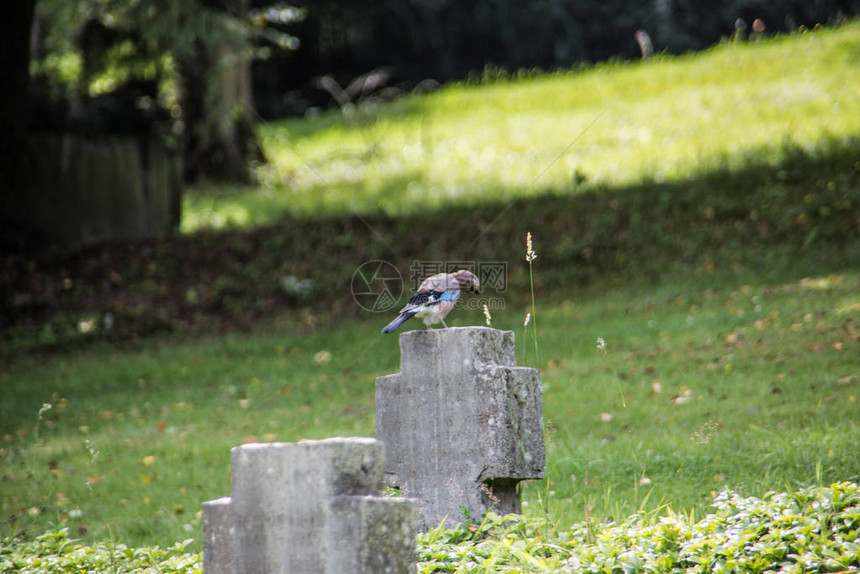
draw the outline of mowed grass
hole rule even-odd
[[[399,369],[397,338],[378,333],[391,315],[360,313],[348,295],[350,277],[362,261],[389,257],[406,277],[414,260],[505,261],[509,271],[503,308],[492,308],[493,327],[516,331],[519,363],[542,368],[548,477],[524,486],[525,511],[560,524],[625,517],[636,510],[702,515],[714,493],[725,487],[752,495],[804,485],[860,480],[858,397],[860,393],[860,273],[858,269],[858,167],[851,155],[860,131],[858,62],[860,24],[752,45],[718,47],[702,55],[593,69],[475,87],[455,86],[346,119],[336,113],[263,127],[271,164],[260,168],[261,188],[199,191],[186,197],[185,230],[298,218],[264,230],[194,235],[222,256],[234,307],[267,303],[253,291],[288,274],[312,279],[317,306],[295,308],[308,322],[302,336],[290,321],[261,325],[260,332],[186,340],[168,337],[85,347],[68,353],[3,355],[0,386],[0,538],[68,525],[76,538],[166,545],[189,537],[200,541],[200,503],[230,492],[229,448],[245,442],[374,434],[374,378]],[[534,234],[539,364],[529,330],[524,338],[529,285],[524,259],[526,230]],[[155,291],[188,261],[180,260],[140,280]],[[451,314],[451,325],[484,324],[480,309],[461,309]]]
[[[860,394],[860,273],[846,272],[828,276],[744,284],[732,275],[690,278],[655,287],[634,286],[609,293],[537,305],[543,377],[547,478],[524,486],[525,513],[548,516],[562,526],[581,521],[623,518],[635,511],[705,514],[714,492],[726,487],[752,495],[804,485],[860,480],[860,434],[857,399]],[[19,359],[0,375],[0,432],[2,436],[0,537],[16,533],[35,534],[63,524],[84,540],[112,539],[131,544],[168,544],[188,538],[200,539],[200,503],[230,492],[229,449],[243,442],[374,434],[374,377],[398,371],[398,338],[378,334],[387,317],[370,315],[364,320],[350,322],[303,337],[276,334],[228,337],[182,344],[169,340],[153,340],[133,349],[97,348],[71,354]],[[522,336],[525,308],[494,309],[492,326],[517,332],[519,363],[534,364],[534,346]],[[457,310],[451,316],[453,325],[483,324],[479,310]]]
[[[749,161],[774,165],[782,162],[786,145],[813,146],[822,139],[840,140],[860,133],[860,21],[836,29],[775,38],[760,43],[720,45],[704,53],[680,57],[660,57],[641,63],[615,63],[521,79],[496,80],[483,86],[453,85],[429,95],[413,96],[385,106],[359,106],[349,116],[334,110],[311,120],[299,119],[265,123],[260,130],[269,164],[256,170],[261,185],[253,188],[202,187],[186,195],[182,227],[186,232],[202,228],[267,223],[288,215],[301,216],[351,212],[400,214],[420,212],[429,208],[532,196],[550,188],[558,193],[578,193],[598,187],[682,181],[719,168],[734,168]]]
[[[648,293],[620,292],[584,307],[570,301],[554,311],[540,346],[553,349],[544,371],[545,403],[547,409],[548,481],[529,490],[555,515],[579,521],[589,509],[596,517],[619,519],[639,509],[649,511],[662,505],[702,518],[713,492],[728,488],[759,496],[772,489],[793,489],[802,484],[829,484],[836,479],[859,480],[860,466],[856,461],[860,438],[857,399],[860,389],[858,275],[848,274],[774,285],[751,284],[715,290],[686,285],[667,287]],[[604,339],[606,350],[597,349],[596,337]]]

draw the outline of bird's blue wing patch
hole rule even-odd
[[[454,290],[450,291],[447,291],[441,294],[439,298],[440,301],[451,301],[455,300],[459,297],[460,291],[458,290]]]

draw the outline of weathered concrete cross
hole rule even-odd
[[[450,526],[463,521],[465,511],[476,518],[491,508],[500,513],[519,512],[520,504],[517,483],[522,479],[543,478],[545,454],[542,430],[542,394],[539,370],[515,365],[514,333],[481,327],[409,331],[400,335],[401,373],[376,378],[376,435],[386,446],[385,483],[400,488],[404,494],[419,500],[419,528],[425,531],[447,520]]]
[[[204,574],[410,574],[416,571],[415,543],[416,513],[414,500],[381,496],[384,450],[382,443],[372,438],[334,438],[318,441],[303,441],[296,443],[259,443],[243,445],[232,449],[232,496],[203,503]]]

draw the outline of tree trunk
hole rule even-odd
[[[247,182],[251,180],[250,161],[263,158],[255,136],[251,84],[251,62],[246,38],[241,42],[223,42],[216,44],[198,42],[192,53],[179,59],[179,67],[182,80],[182,100],[183,118],[186,128],[184,147],[185,179],[189,181],[208,179],[227,181]],[[235,17],[243,17],[247,12],[249,0],[210,0],[206,5]]]
[[[0,192],[4,206],[0,216],[0,247],[5,243],[21,241],[23,232],[20,214],[24,198],[28,191],[29,174],[27,148],[30,38],[36,0],[17,0],[4,7],[3,16],[0,20],[0,36],[4,45],[0,51],[0,69],[2,73],[0,84]]]

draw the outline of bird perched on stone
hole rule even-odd
[[[444,318],[453,308],[457,299],[462,291],[479,293],[479,281],[475,274],[466,270],[459,270],[453,273],[442,273],[434,275],[424,280],[416,292],[409,300],[406,306],[400,310],[399,315],[382,330],[383,334],[396,331],[406,321],[416,315],[423,320],[428,329],[432,324],[440,322],[447,328]]]

